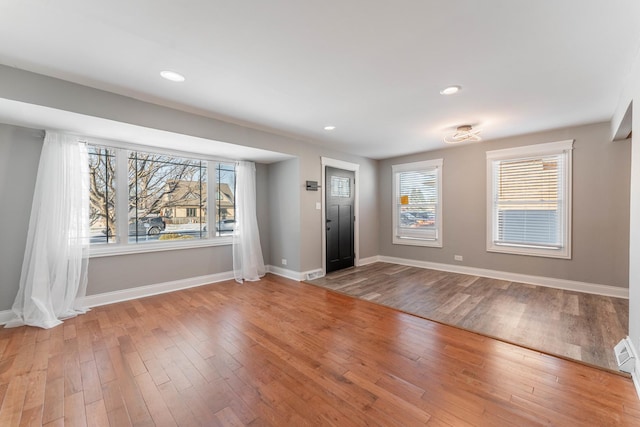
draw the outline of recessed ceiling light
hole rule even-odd
[[[324,127],[324,130],[329,131],[331,131],[335,129],[336,127],[332,125],[329,125]]]
[[[457,93],[461,88],[461,87],[457,85],[452,85],[454,86],[449,86],[444,89],[440,91],[440,94],[445,95],[451,95]]]
[[[185,81],[185,77],[182,75],[178,73],[173,71],[166,70],[160,72],[160,75],[164,78],[171,81],[176,82],[181,82]]]

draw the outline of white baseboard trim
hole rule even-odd
[[[396,264],[437,270],[478,276],[496,279],[523,283],[554,288],[573,291],[627,299],[629,298],[629,292],[628,288],[624,288],[606,285],[569,280],[507,272],[464,266],[446,264],[384,256],[378,256],[378,261]]]
[[[298,272],[271,265],[267,265],[267,270],[268,272],[279,276],[298,281],[304,281],[307,272]]]
[[[88,307],[95,307],[134,299],[141,298],[174,291],[229,280],[235,278],[232,271],[184,279],[156,284],[148,285],[116,291],[86,296],[82,301],[81,306]],[[12,310],[0,311],[0,325],[5,324],[14,317]]]
[[[375,256],[364,258],[360,258],[358,262],[358,266],[362,266],[374,263],[380,261],[380,256],[377,255]]]
[[[93,307],[125,301],[179,290],[229,280],[234,278],[233,271],[195,277],[162,283],[143,286],[116,291],[86,296],[83,301],[83,305],[87,307]]]

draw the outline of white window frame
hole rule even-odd
[[[395,244],[442,248],[443,244],[443,240],[442,195],[442,179],[443,159],[433,159],[424,161],[392,165],[392,180],[393,184],[392,193],[392,243]],[[400,236],[398,231],[399,225],[398,207],[400,196],[400,186],[399,173],[403,172],[432,170],[436,169],[437,191],[436,224],[436,239],[431,239],[416,237],[412,237]]]
[[[487,171],[486,179],[487,207],[487,224],[486,237],[487,251],[493,252],[565,259],[571,259],[572,227],[572,154],[574,139],[491,151],[486,151]],[[563,214],[560,220],[562,246],[557,248],[542,247],[500,243],[496,243],[498,227],[497,222],[498,220],[495,207],[494,168],[497,161],[508,160],[529,159],[551,155],[565,155],[565,167],[562,181],[563,206],[562,210]]]
[[[128,243],[128,228],[117,226],[117,243],[90,245],[90,257],[99,257],[175,250],[228,245],[232,245],[232,236],[221,236],[209,235],[207,238],[145,243]],[[215,169],[215,163],[234,163],[234,160],[221,159],[201,154],[161,148],[112,140],[103,140],[95,138],[88,138],[83,141],[89,144],[113,149],[116,153],[116,171],[123,170],[128,171],[128,160],[130,152],[135,151],[207,161],[207,183],[216,182]],[[116,191],[116,218],[127,218],[128,225],[128,197],[129,191],[128,174],[117,173],[115,181]],[[215,197],[207,197],[207,212],[215,213]],[[208,224],[208,228],[215,230],[215,221]]]

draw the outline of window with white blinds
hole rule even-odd
[[[442,210],[441,191],[442,159],[425,161],[392,166],[393,178],[393,244],[400,244],[442,247],[442,223],[441,214]]]
[[[487,250],[491,251],[563,258],[570,258],[571,162],[572,140],[487,152],[488,206],[488,235]]]

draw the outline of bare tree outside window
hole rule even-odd
[[[106,243],[112,240],[116,234],[115,201],[115,154],[112,149],[94,146],[88,146],[90,179],[90,227],[93,235],[92,240],[96,239],[101,243]]]

